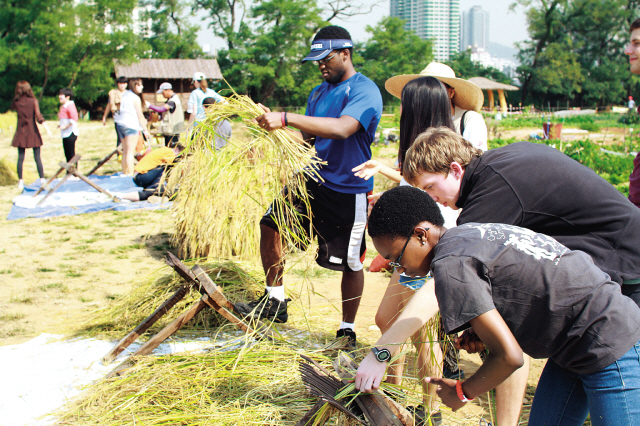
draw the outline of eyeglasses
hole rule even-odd
[[[402,257],[411,238],[413,234],[413,229],[412,229],[408,237],[400,254],[395,261],[391,261],[390,260],[389,265],[395,268],[399,268],[403,266],[400,263]],[[425,228],[425,232],[429,230],[429,228]]]
[[[326,65],[331,59],[337,55],[340,51],[337,51],[337,52],[330,56],[330,57],[315,61],[312,62],[316,65]]]

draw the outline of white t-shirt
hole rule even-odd
[[[192,91],[189,98],[188,103],[187,113],[191,114],[196,113],[196,122],[202,121],[205,117],[205,110],[203,106],[203,99],[210,97],[214,98],[218,102],[223,102],[224,98],[218,94],[214,90],[207,88],[205,93],[201,88]]]
[[[466,112],[465,118],[463,138],[469,142],[475,147],[487,152],[488,148],[487,142],[488,138],[488,131],[482,115],[474,111],[468,111],[456,106],[453,118],[455,128],[458,133],[460,133],[462,115]]]

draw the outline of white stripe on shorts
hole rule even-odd
[[[368,201],[366,192],[359,194],[355,194],[355,217],[349,241],[348,254],[347,263],[351,270],[355,271],[359,271],[363,269],[363,265],[360,259],[360,250],[366,227],[367,221],[367,215]]]

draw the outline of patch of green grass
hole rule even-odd
[[[62,242],[67,242],[72,239],[70,238],[72,237],[65,237],[61,238],[57,241]]]
[[[11,303],[17,303],[32,304],[34,301],[33,297],[24,295],[25,296],[12,296],[9,301]]]
[[[90,228],[90,225],[74,225],[74,228],[80,230],[85,230]]]
[[[25,314],[19,313],[15,313],[13,314],[8,314],[0,315],[0,321],[8,322],[11,321],[16,321],[21,319],[25,317]]]
[[[52,230],[50,229],[45,229],[47,230],[43,230],[42,233],[44,234],[48,234],[52,232]]]
[[[50,283],[52,284],[48,284],[37,287],[37,289],[41,291],[58,290],[63,293],[68,293],[69,291],[68,287],[65,284],[61,283]]]
[[[81,245],[79,245],[74,247],[75,250],[85,250],[89,248],[89,246],[85,244]]]
[[[43,267],[36,270],[39,272],[54,272],[57,270],[50,268]]]
[[[306,277],[313,279],[326,278],[334,275],[338,272],[318,267],[312,267],[314,268],[302,269],[293,269],[291,272],[297,276]]]
[[[120,271],[111,268],[108,268],[104,269],[104,271],[112,274],[118,274],[119,272]]]
[[[125,254],[121,254],[116,256],[116,259],[129,259],[129,255]]]
[[[15,277],[13,278],[20,278],[24,277],[24,274],[21,272],[20,271],[16,271],[13,276]]]
[[[93,299],[82,296],[78,299],[82,302],[85,303],[93,301]]]
[[[115,300],[121,296],[117,294],[108,294],[104,296],[106,297],[105,298],[109,300]]]
[[[1,271],[0,269],[0,274],[11,274],[13,271],[10,269],[2,269]]]
[[[68,277],[77,278],[75,277],[80,277],[84,275],[82,272],[76,271],[72,269],[70,269],[66,271],[65,275]]]
[[[15,327],[11,329],[6,331],[0,331],[0,338],[12,337],[20,335],[26,334],[27,330],[23,327]]]
[[[82,243],[89,244],[93,243],[99,240],[97,239],[99,238],[93,237],[85,240],[81,240]]]
[[[142,243],[138,243],[136,244],[121,246],[120,246],[114,249],[110,250],[110,254],[120,254],[125,253],[132,250],[141,249],[146,247],[146,244]]]
[[[94,236],[97,239],[103,239],[101,240],[108,239],[112,239],[116,238],[113,235],[113,234],[106,232],[97,232],[99,233],[95,233]]]

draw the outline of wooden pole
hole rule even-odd
[[[50,185],[53,180],[59,176],[59,174],[63,172],[65,169],[61,167],[52,177],[48,179],[45,185],[47,186]],[[76,164],[82,156],[78,155],[74,155],[68,164]],[[38,190],[34,195],[33,197],[34,197],[40,194],[45,188],[45,186],[41,186]],[[56,187],[54,190],[58,188],[62,183],[61,181]],[[53,192],[51,189],[48,191]]]
[[[116,153],[121,152],[121,145],[118,145],[118,146],[115,150],[108,154],[99,161],[86,175],[86,176],[90,176],[101,167],[111,159]]]
[[[492,112],[496,111],[495,110],[494,103],[494,98],[493,91],[491,90],[487,90],[489,106],[489,110]]]
[[[508,108],[507,107],[506,99],[504,93],[505,92],[501,89],[498,89],[498,94],[500,106],[503,113],[507,113]]]

